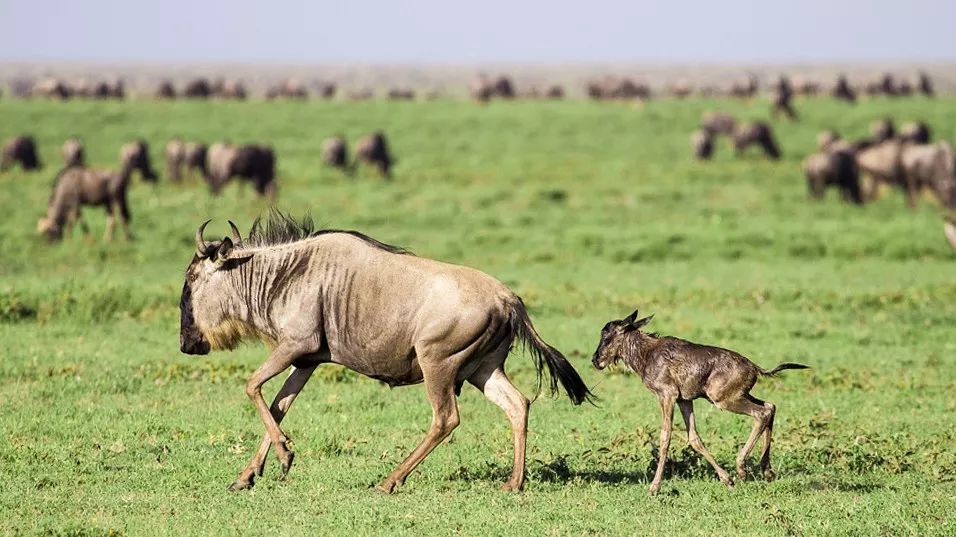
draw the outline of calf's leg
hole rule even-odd
[[[740,479],[746,479],[745,461],[761,434],[766,429],[772,413],[762,402],[746,393],[736,397],[714,402],[720,408],[737,413],[753,416],[754,424],[749,437],[737,456],[736,463],[736,471]]]
[[[772,438],[772,433],[776,409],[774,404],[770,402],[764,402],[764,407],[768,409],[769,413],[769,418],[764,433],[764,442],[760,462],[762,471],[766,480],[772,482],[775,478],[775,474],[771,468],[770,453]]]
[[[660,401],[662,423],[661,428],[660,440],[657,469],[649,490],[649,495],[654,495],[659,491],[663,477],[672,430],[673,410],[674,404],[676,400],[676,396],[669,394],[659,395]]]
[[[715,459],[706,448],[700,438],[696,429],[696,422],[693,410],[693,401],[681,399],[678,403],[686,427],[688,432],[688,441],[692,448],[705,458],[706,461],[713,467],[722,483],[731,488],[734,483],[728,472],[718,465]]]

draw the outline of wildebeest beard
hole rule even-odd
[[[198,328],[195,322],[192,301],[192,292],[190,283],[187,278],[183,288],[180,305],[181,315],[181,327],[180,336],[181,352],[193,355],[204,355],[209,353],[211,349],[211,345]]]

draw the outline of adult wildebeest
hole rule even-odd
[[[167,172],[170,182],[178,183],[182,181],[182,170],[185,158],[185,145],[179,138],[175,138],[167,143],[164,154]]]
[[[54,181],[53,190],[49,202],[46,216],[38,221],[38,231],[51,240],[60,240],[67,229],[79,220],[84,233],[88,233],[88,228],[80,213],[82,205],[103,206],[107,212],[106,240],[112,240],[115,224],[115,218],[119,217],[127,239],[133,239],[129,228],[130,214],[127,194],[133,170],[139,170],[146,180],[155,180],[155,174],[150,167],[145,144],[135,142],[124,146],[121,152],[121,166],[119,171],[73,167],[63,169]]]
[[[186,98],[207,99],[212,95],[212,85],[204,78],[197,78],[188,82],[183,89],[182,96]]]
[[[514,468],[505,490],[521,490],[524,481],[528,401],[509,381],[503,365],[516,339],[528,346],[540,378],[547,369],[552,393],[557,392],[559,382],[575,405],[593,397],[571,364],[537,334],[519,297],[497,280],[477,270],[413,256],[406,251],[352,231],[325,230],[314,232],[310,219],[300,223],[274,211],[264,229],[256,223],[244,242],[233,225],[233,236],[208,244],[203,237],[204,223],[196,233],[196,252],[186,271],[181,303],[181,352],[204,355],[213,350],[235,348],[243,339],[259,339],[273,348],[267,361],[249,378],[245,388],[268,432],[253,458],[230,487],[231,491],[252,487],[255,476],[261,476],[270,446],[274,447],[285,476],[294,459],[287,447],[288,438],[278,425],[318,365],[332,362],[395,387],[423,382],[433,411],[432,425],[422,442],[377,488],[391,494],[418,464],[460,424],[456,397],[467,380],[506,413],[513,430]],[[270,408],[260,392],[266,382],[289,368],[293,368]]]
[[[797,115],[791,103],[794,94],[793,89],[789,80],[786,76],[781,75],[775,85],[772,100],[772,113],[775,117],[780,114],[784,115],[790,120],[797,120]]]
[[[712,157],[714,145],[713,135],[710,132],[700,129],[691,134],[691,144],[694,155],[697,160],[708,160]]]
[[[756,75],[749,73],[744,80],[737,80],[732,83],[728,93],[731,97],[747,98],[751,98],[756,95],[759,88],[759,83]]]
[[[240,145],[234,145],[223,143],[217,143],[210,147],[207,154],[207,173],[206,178],[214,195],[218,195],[226,184],[234,177],[251,182],[258,195],[274,198],[277,192],[277,187],[275,175],[275,153],[269,146],[252,144]]]
[[[85,166],[85,152],[82,142],[77,138],[69,138],[62,146],[61,151],[64,163],[64,167],[81,166]]]
[[[807,157],[804,161],[803,166],[808,188],[808,192],[811,198],[822,198],[827,187],[834,186],[840,190],[843,200],[857,204],[862,204],[864,200],[862,195],[859,177],[859,170],[856,163],[854,151],[848,144],[840,143],[838,135],[831,129],[818,135],[818,144],[820,151]]]
[[[771,377],[784,370],[808,368],[803,364],[783,363],[770,370],[761,368],[740,354],[728,349],[697,344],[686,340],[640,331],[654,316],[639,319],[636,310],[624,319],[609,322],[604,327],[592,360],[594,367],[600,370],[621,360],[639,376],[646,387],[658,397],[662,421],[657,468],[649,491],[652,496],[659,491],[663,477],[671,435],[674,404],[678,404],[687,429],[689,444],[713,467],[722,483],[729,487],[733,486],[733,480],[706,449],[696,430],[693,401],[701,397],[723,410],[750,416],[755,420],[749,438],[736,457],[736,473],[741,480],[746,478],[745,462],[759,438],[763,435],[763,447],[759,464],[766,480],[771,481],[776,478],[769,459],[776,406],[753,397],[750,392],[761,377]]]
[[[158,176],[152,168],[148,144],[143,138],[123,145],[120,150],[120,157],[121,169],[129,168],[132,171],[139,171],[144,181],[154,183],[158,180]]]
[[[21,135],[12,138],[5,142],[0,153],[0,172],[6,171],[17,162],[24,171],[38,170],[42,168],[42,164],[38,156],[35,140],[31,135]]]
[[[772,129],[767,123],[760,121],[755,121],[738,125],[733,132],[733,140],[735,151],[739,157],[750,146],[755,144],[760,146],[764,152],[770,159],[775,160],[779,159],[781,154],[779,147],[773,135]]]
[[[349,174],[353,171],[348,164],[348,157],[347,144],[344,137],[336,136],[323,141],[321,148],[321,154],[322,162],[328,166],[342,170]]]
[[[172,82],[168,80],[164,80],[158,85],[154,95],[156,99],[165,100],[170,100],[176,98],[176,91],[174,86]]]
[[[411,101],[415,99],[415,93],[413,89],[407,88],[393,88],[388,91],[387,96],[388,100],[404,100]]]
[[[353,167],[357,167],[360,162],[375,167],[383,178],[387,179],[391,179],[391,169],[395,162],[388,149],[384,133],[380,131],[377,131],[359,140],[356,145],[356,153]]]
[[[875,198],[880,183],[885,183],[900,188],[905,192],[907,205],[911,208],[915,208],[916,198],[918,191],[917,184],[908,180],[903,171],[901,157],[904,143],[894,137],[862,148],[856,154],[856,161],[860,171],[866,174],[871,179],[864,198],[871,200]]]
[[[911,185],[918,191],[927,187],[936,197],[941,204],[950,209],[956,209],[956,160],[952,146],[947,141],[934,144],[903,143],[900,155],[900,165],[907,185]]]

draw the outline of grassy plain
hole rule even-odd
[[[659,101],[637,106],[578,101],[496,103],[483,107],[464,102],[396,103],[0,102],[0,138],[28,131],[36,136],[47,168],[41,173],[10,172],[0,176],[0,533],[18,535],[453,534],[474,535],[953,535],[956,531],[956,339],[956,258],[942,237],[939,209],[927,200],[911,213],[897,191],[862,209],[841,204],[834,192],[819,204],[807,201],[799,161],[814,148],[816,132],[828,126],[858,138],[878,116],[927,120],[939,138],[956,139],[956,100],[870,100],[851,107],[823,99],[798,102],[799,123],[774,122],[785,156],[774,164],[754,155],[737,160],[723,143],[712,163],[693,162],[686,139],[704,110],[725,109],[743,118],[765,118],[767,102]],[[227,217],[244,229],[269,206],[234,187],[215,199],[200,184],[132,187],[134,242],[101,242],[104,219],[99,209],[85,212],[97,239],[87,243],[79,234],[50,246],[35,235],[36,219],[43,213],[63,139],[81,135],[93,164],[114,166],[120,144],[139,135],[151,142],[156,167],[168,138],[270,142],[277,150],[281,209],[310,213],[324,227],[355,228],[423,255],[482,269],[511,285],[524,299],[541,334],[569,356],[601,398],[600,407],[571,407],[567,401],[540,397],[532,407],[527,491],[503,494],[497,488],[510,472],[510,432],[501,412],[468,387],[460,399],[462,426],[390,497],[370,489],[419,442],[431,416],[421,387],[393,389],[331,366],[319,371],[284,422],[298,457],[287,482],[278,482],[274,458],[252,492],[233,494],[225,491],[256,447],[263,429],[243,391],[244,380],[265,356],[261,345],[197,358],[178,353],[178,298],[196,227],[211,216],[211,229],[225,234]],[[655,313],[654,330],[732,348],[765,366],[796,360],[814,367],[759,384],[754,395],[776,402],[775,482],[747,481],[727,491],[676,431],[668,479],[658,497],[647,497],[659,426],[656,401],[630,373],[592,371],[588,362],[602,324],[638,308]],[[320,140],[338,133],[352,141],[377,127],[386,130],[398,160],[395,182],[386,185],[366,172],[353,181],[319,165]],[[697,403],[703,440],[726,468],[749,431],[749,420]],[[515,353],[508,367],[526,395],[535,387],[529,357]]]

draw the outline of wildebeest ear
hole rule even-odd
[[[628,325],[629,325],[633,324],[638,314],[638,310],[635,310],[634,312],[623,319],[623,322]]]
[[[634,325],[635,328],[640,328],[646,325],[653,319],[654,315],[653,314],[651,315],[643,318],[635,322]]]
[[[228,237],[224,237],[221,242],[218,249],[217,248],[216,258],[217,264],[227,260],[234,246],[233,241]]]

